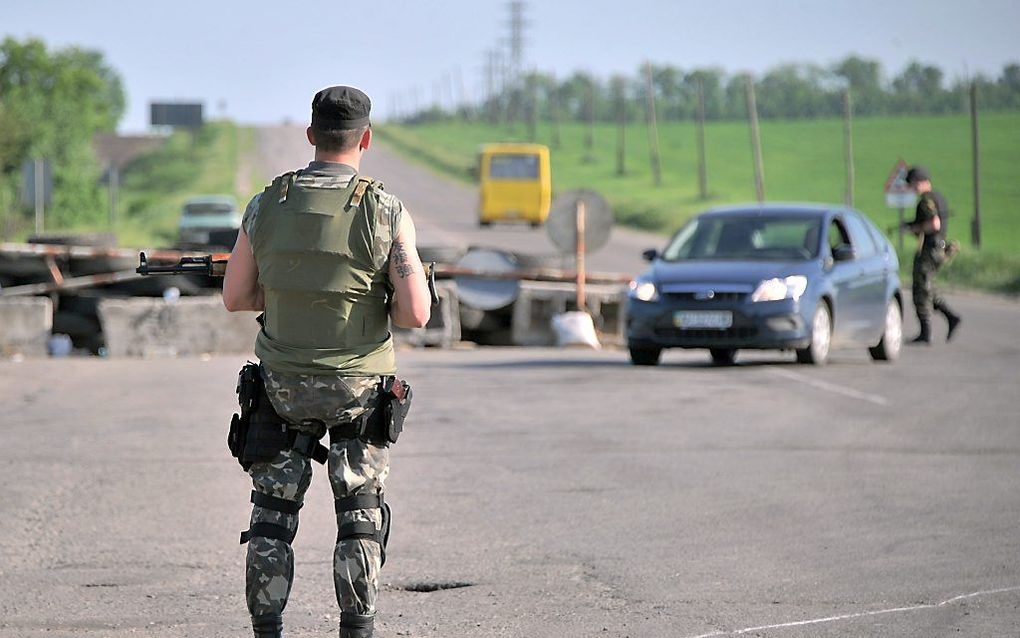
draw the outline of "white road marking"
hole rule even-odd
[[[880,406],[888,406],[889,402],[886,398],[880,395],[866,393],[842,386],[801,375],[781,368],[770,368],[769,370],[774,374],[812,386],[819,389],[857,399],[867,401]]]
[[[1020,591],[1020,586],[981,591],[960,595],[935,603],[928,603],[909,606],[862,612],[812,619],[767,625],[731,630],[721,630],[688,637],[691,638],[712,638],[722,636],[732,636],[772,629],[778,629],[834,622],[901,612],[936,609],[945,606],[967,599],[984,596]]]

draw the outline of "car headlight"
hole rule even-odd
[[[657,289],[654,283],[650,281],[638,279],[634,280],[629,283],[629,295],[633,298],[646,302],[656,301],[659,297]]]
[[[766,280],[761,282],[751,296],[753,302],[782,300],[787,298],[798,300],[804,293],[808,283],[806,277],[798,275],[784,278],[777,278]]]

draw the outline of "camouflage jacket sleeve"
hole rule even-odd
[[[263,193],[258,193],[253,196],[247,205],[242,218],[242,226],[249,237],[251,237],[255,221],[257,217],[259,209],[259,204],[262,194]]]
[[[377,188],[378,200],[380,209],[379,213],[382,219],[390,227],[390,235],[389,239],[391,244],[395,240],[405,208],[401,200],[394,195],[385,191],[381,188]]]

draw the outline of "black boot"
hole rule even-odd
[[[954,334],[961,322],[961,317],[955,313],[944,303],[940,303],[935,308],[943,314],[947,321],[948,325],[947,342],[952,340]]]
[[[910,341],[911,344],[931,344],[931,328],[930,319],[926,318],[919,320],[920,326],[920,331],[917,337]]]
[[[339,638],[372,638],[373,634],[374,620],[374,614],[358,614],[346,612],[341,612],[339,627]]]
[[[277,613],[271,613],[252,617],[252,625],[254,634],[254,638],[283,638],[283,630],[282,615]]]

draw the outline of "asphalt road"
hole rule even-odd
[[[896,364],[874,364],[861,351],[837,352],[823,369],[796,365],[789,354],[742,355],[733,368],[712,368],[705,353],[667,352],[658,368],[631,367],[622,351],[499,349],[401,351],[397,358],[417,397],[407,431],[394,450],[387,494],[395,515],[377,626],[381,637],[550,637],[706,638],[713,636],[823,637],[1020,636],[1020,418],[1015,404],[1020,378],[1020,303],[979,295],[949,294],[966,318],[957,342],[907,350]],[[208,359],[120,360],[87,359],[0,361],[0,479],[0,637],[250,636],[243,597],[243,555],[236,536],[248,523],[250,482],[226,452],[224,441],[236,374],[245,357]],[[289,636],[335,635],[337,618],[330,573],[335,526],[327,481],[318,466],[295,545],[298,575],[286,616]],[[425,192],[394,187],[426,228],[431,222]],[[441,192],[449,185],[391,156],[378,172],[405,170]],[[455,220],[437,217],[436,228],[452,228]]]

